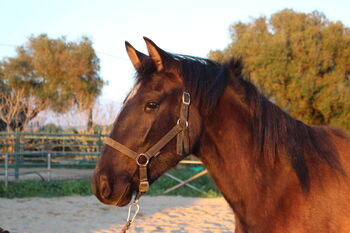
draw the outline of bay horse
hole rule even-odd
[[[166,52],[149,39],[144,37],[149,55],[142,54],[126,42],[126,49],[132,63],[136,70],[136,81],[135,85],[125,100],[109,136],[110,140],[104,147],[93,174],[93,192],[100,201],[107,204],[119,206],[127,205],[131,201],[133,193],[147,190],[148,182],[152,183],[165,172],[173,167],[190,153],[195,155],[201,160],[235,214],[236,224],[235,233],[294,233],[315,232],[319,233],[340,232],[350,232],[350,185],[349,180],[350,158],[350,139],[339,130],[323,126],[312,126],[295,119],[261,94],[254,85],[242,77],[242,63],[234,59],[224,64],[219,64],[211,60]],[[184,153],[176,154],[177,143],[174,136],[186,130],[189,142]],[[184,126],[174,133],[179,117],[185,119],[180,113],[186,103],[183,98],[191,98],[187,119],[180,125]],[[153,150],[158,144],[157,152],[148,157],[142,152]],[[164,142],[164,136],[173,131],[173,136]]]

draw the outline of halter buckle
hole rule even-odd
[[[188,121],[185,121],[185,125],[182,124],[182,121],[179,119],[178,118],[177,125],[181,126],[179,127],[184,127],[185,126],[185,128],[188,128],[189,124]]]
[[[145,181],[140,181],[139,188],[139,192],[144,193],[147,191],[148,191],[149,187],[149,183],[146,179]]]
[[[190,94],[187,92],[183,92],[182,99],[183,104],[189,105],[190,103]]]

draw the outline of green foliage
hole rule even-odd
[[[212,51],[208,57],[223,62],[234,57],[243,60],[245,76],[250,76],[251,79],[267,97],[297,118],[311,124],[328,124],[350,131],[350,30],[340,22],[331,22],[322,14],[316,11],[309,14],[301,13],[286,9],[272,15],[269,19],[262,17],[254,19],[249,23],[238,22],[231,26],[231,33],[232,41],[224,51]]]
[[[100,94],[104,83],[99,75],[99,60],[94,51],[91,40],[86,37],[82,37],[78,42],[72,42],[68,41],[63,37],[56,39],[49,38],[45,33],[36,37],[31,36],[26,44],[17,48],[17,53],[15,57],[7,58],[0,62],[0,87],[4,96],[3,98],[10,96],[15,96],[11,99],[7,98],[8,102],[16,102],[11,105],[20,107],[14,117],[25,119],[25,123],[34,117],[41,111],[49,109],[59,112],[64,112],[70,109],[72,106],[77,104],[82,109],[88,109]],[[21,94],[20,102],[14,97],[20,95]],[[0,105],[6,103],[0,99]]]
[[[39,132],[55,133],[62,133],[64,132],[63,128],[52,123],[50,123],[45,125],[41,127],[40,126]]]
[[[110,131],[111,133],[112,127],[112,125],[105,125],[95,124],[93,127],[93,132],[97,133],[108,134]]]
[[[84,179],[86,180],[60,180],[47,182],[31,180],[32,181],[22,181],[18,182],[10,183],[7,189],[6,189],[2,181],[0,185],[0,197],[10,198],[21,197],[51,197],[58,196],[81,195],[92,195],[91,180]]]
[[[220,192],[210,177],[207,174],[189,183],[205,192],[200,193],[191,189],[188,187],[184,186],[175,190],[171,191],[168,195],[175,195],[193,197],[216,197],[221,195]],[[163,192],[169,188],[173,187],[173,186],[178,184],[178,182],[164,175],[163,174],[156,182],[150,186],[150,190],[146,193],[149,195],[163,195]],[[188,166],[185,168],[181,168],[171,171],[170,174],[174,175],[180,179],[185,180],[189,178],[198,172],[191,168],[190,170]]]

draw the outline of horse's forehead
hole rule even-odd
[[[130,92],[126,99],[124,103],[126,103],[130,100],[136,96],[140,89],[141,85],[141,83],[136,83]]]
[[[146,91],[146,92],[153,91],[160,93],[169,91],[172,87],[173,86],[171,81],[159,75],[160,76],[154,76],[150,79],[146,81],[137,82],[131,90],[125,100],[124,103],[125,104],[139,94]]]

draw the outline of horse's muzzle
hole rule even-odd
[[[106,175],[102,175],[94,174],[93,177],[92,187],[94,195],[103,203],[105,204],[119,206],[124,206],[128,204],[131,200],[132,196],[131,185],[130,183],[121,184],[117,184],[109,182],[108,178]]]

